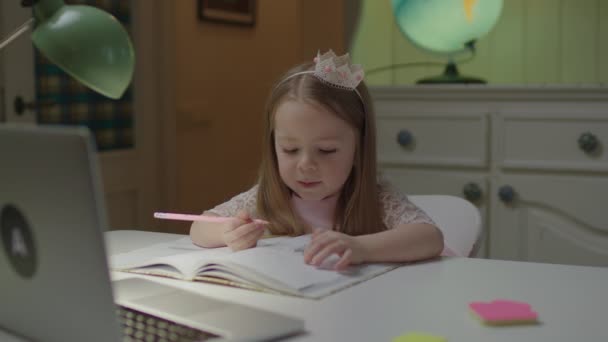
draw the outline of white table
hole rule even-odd
[[[571,341],[608,341],[608,269],[588,267],[460,258],[445,258],[441,260],[405,266],[320,300],[313,300],[254,292],[230,287],[152,277],[146,278],[214,297],[295,316],[305,320],[307,333],[288,339],[291,341],[386,341],[408,332],[426,332],[446,337],[449,342],[462,341],[470,342],[481,341],[505,342],[522,341],[550,342]],[[488,327],[479,323],[468,311],[468,303],[472,301],[488,301],[500,298],[527,301],[538,312],[542,323],[534,326]],[[184,237],[180,235],[125,230],[106,233],[108,253],[119,253],[161,242],[167,242]],[[22,341],[0,331],[0,341]],[[131,274],[112,272],[112,279],[118,279],[135,276]]]
[[[289,339],[295,341],[386,341],[408,332],[426,332],[446,337],[448,341],[540,341],[608,341],[608,269],[601,268],[461,258],[444,258],[440,260],[405,266],[320,300],[314,300],[260,293],[222,286],[152,277],[148,278],[218,298],[291,315],[305,320],[308,333]],[[541,324],[532,326],[488,327],[479,323],[468,311],[468,303],[472,301],[488,301],[502,298],[529,302],[539,314]],[[133,231],[114,231],[106,234],[109,253],[123,252],[155,243],[166,242],[183,237],[182,235]],[[134,275],[113,272],[113,280]]]

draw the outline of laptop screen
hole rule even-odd
[[[105,211],[101,194],[93,142],[86,128],[74,128],[0,125],[0,236],[2,240],[0,255],[0,289],[2,300],[0,315],[0,328],[19,336],[45,341],[88,340],[110,341],[118,339],[118,326],[106,262],[102,232],[106,226]]]

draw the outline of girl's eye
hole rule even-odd
[[[284,153],[289,154],[293,154],[297,152],[298,150],[297,148],[289,149],[284,148],[283,151]]]
[[[319,151],[324,154],[331,154],[336,152],[338,150],[336,149],[320,149]]]

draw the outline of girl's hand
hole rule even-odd
[[[355,237],[334,231],[329,230],[313,229],[313,231],[310,244],[306,248],[304,254],[304,261],[308,264],[319,266],[332,254],[337,254],[340,258],[334,266],[334,270],[343,270],[352,264],[358,264],[364,261],[364,252],[363,248]]]
[[[264,232],[264,226],[253,222],[248,212],[242,211],[237,215],[235,219],[226,222],[222,228],[222,237],[226,245],[233,251],[238,251],[257,246],[257,241],[261,238]]]

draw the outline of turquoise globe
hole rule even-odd
[[[392,8],[396,23],[404,36],[418,48],[437,54],[448,56],[448,62],[442,75],[420,80],[416,83],[487,83],[482,79],[474,77],[461,76],[454,61],[454,56],[467,51],[474,54],[475,42],[489,32],[498,20],[503,4],[503,0],[392,0]]]
[[[499,17],[504,0],[392,0],[392,7],[396,22],[402,33],[415,45],[420,48],[434,53],[452,55],[467,50],[466,44],[476,40],[487,34],[496,23]]]

